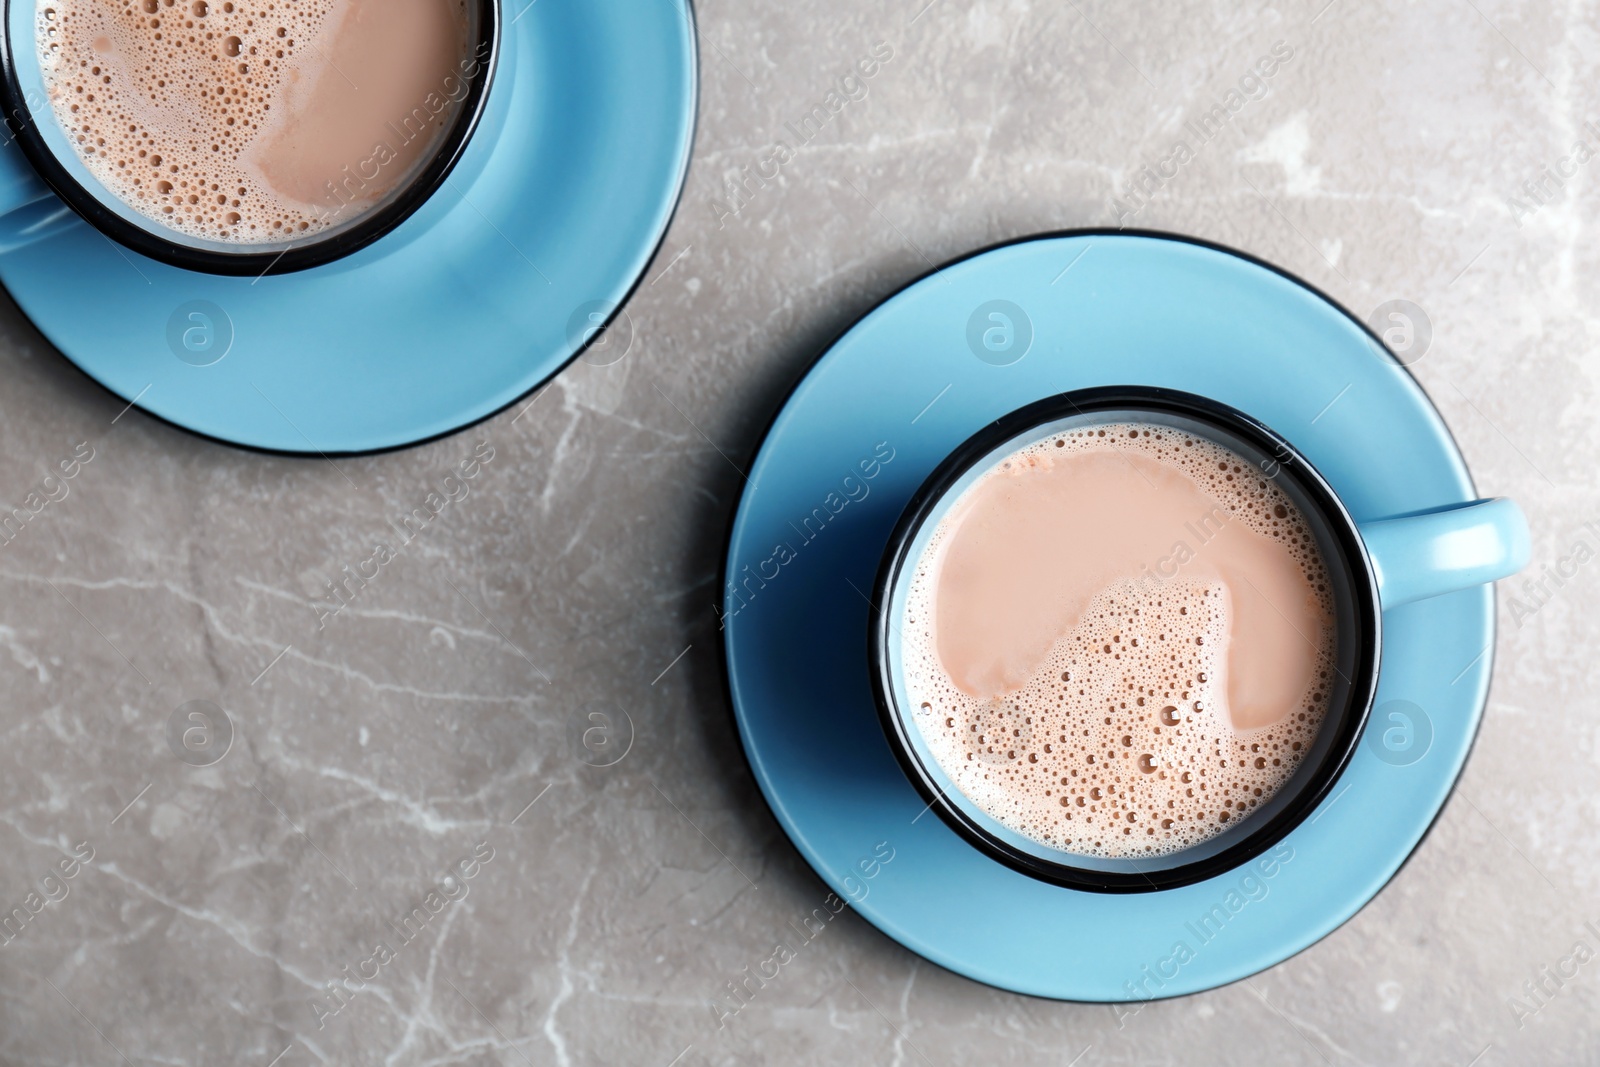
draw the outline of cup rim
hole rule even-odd
[[[874,584],[868,631],[868,656],[875,706],[887,740],[904,774],[930,808],[968,844],[1020,873],[1063,887],[1107,893],[1153,892],[1194,884],[1241,867],[1282,841],[1328,796],[1355,753],[1375,699],[1381,656],[1381,613],[1376,574],[1355,522],[1335,491],[1308,460],[1283,437],[1249,415],[1211,398],[1162,387],[1126,385],[1074,390],[1038,400],[998,418],[977,431],[941,461],[912,496],[890,536]],[[1059,418],[1108,410],[1129,410],[1180,415],[1223,428],[1277,460],[1315,502],[1352,575],[1349,591],[1355,616],[1355,677],[1337,719],[1323,724],[1322,731],[1332,730],[1330,747],[1305,784],[1256,830],[1226,848],[1191,862],[1133,874],[1082,867],[1028,853],[990,834],[965,811],[949,800],[909,739],[909,731],[917,728],[895,708],[893,667],[889,653],[893,627],[892,604],[895,591],[920,530],[958,480],[998,446]]]
[[[214,275],[260,277],[297,272],[329,263],[360,251],[396,229],[432,198],[459,162],[479,125],[499,61],[502,35],[500,0],[476,0],[480,31],[468,55],[477,57],[480,66],[450,132],[432,158],[390,202],[370,210],[364,218],[326,238],[270,251],[225,252],[192,246],[160,236],[160,223],[152,219],[148,228],[121,216],[85,186],[49,147],[38,127],[44,122],[56,122],[54,115],[35,116],[22,88],[11,31],[13,9],[19,5],[37,6],[39,0],[5,0],[0,29],[0,99],[9,133],[35,172],[75,213],[111,239],[137,253],[178,268]],[[120,199],[108,188],[107,197]]]

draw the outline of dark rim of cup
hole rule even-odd
[[[397,195],[353,224],[326,237],[276,250],[228,252],[198,248],[159,236],[163,225],[152,218],[147,228],[112,211],[57,159],[36,127],[39,122],[56,122],[54,113],[34,117],[21,89],[9,30],[12,8],[19,4],[37,5],[38,0],[5,0],[5,26],[0,28],[0,95],[3,99],[6,123],[31,166],[62,200],[99,231],[135,252],[182,269],[227,276],[260,276],[289,273],[327,264],[364,248],[397,228],[439,190],[463,154],[480,119],[500,53],[500,0],[474,0],[478,15],[476,42],[463,63],[475,57],[479,72],[471,78],[456,121],[434,156]],[[116,200],[116,194],[107,189],[106,196]]]
[[[1330,792],[1356,750],[1376,693],[1380,653],[1381,614],[1375,573],[1353,520],[1330,485],[1288,441],[1246,414],[1214,400],[1178,391],[1146,386],[1112,386],[1073,391],[1034,402],[989,424],[960,445],[930,474],[908,503],[890,538],[874,587],[868,651],[875,701],[888,742],[912,786],[949,827],[976,848],[1019,872],[1064,887],[1110,893],[1150,892],[1193,884],[1241,867],[1281,841],[1311,813]],[[1133,874],[1076,867],[1066,851],[1058,863],[1021,850],[993,836],[946,796],[908,738],[917,727],[895,711],[889,647],[892,634],[891,596],[905,567],[917,563],[908,556],[919,531],[961,476],[1004,443],[1060,418],[1111,410],[1181,415],[1221,428],[1273,458],[1315,504],[1353,579],[1348,590],[1354,611],[1354,674],[1344,706],[1330,709],[1320,731],[1332,738],[1323,758],[1287,803],[1248,835],[1227,848],[1199,860]]]

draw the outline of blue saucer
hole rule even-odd
[[[884,933],[937,964],[990,985],[1043,997],[1103,1002],[1169,997],[1212,988],[1268,968],[1319,940],[1353,915],[1391,878],[1428,831],[1462,769],[1480,720],[1492,664],[1493,592],[1487,585],[1386,611],[1381,682],[1366,738],[1327,801],[1264,860],[1191,887],[1116,896],[1061,888],[1022,875],[978,853],[924,807],[883,739],[868,679],[868,599],[888,536],[908,499],[944,456],[986,423],[1030,402],[1073,388],[1131,384],[1164,386],[1209,396],[1259,419],[1300,447],[1361,522],[1476,499],[1468,472],[1443,422],[1412,378],[1346,313],[1306,285],[1236,253],[1159,235],[1086,233],[1029,240],[983,252],[921,279],[870,312],[826,352],[791,394],[757,456],[735,520],[726,561],[725,650],[735,714],[758,783],[794,844],[828,884]],[[880,842],[895,850],[888,866],[871,865]]]
[[[45,336],[96,381],[155,415],[212,438],[255,448],[331,455],[404,446],[459,429],[510,405],[564,366],[631,292],[663,237],[686,175],[696,102],[695,38],[689,1],[585,0],[581,4],[506,0],[503,46],[480,127],[446,185],[401,227],[364,251],[325,267],[257,280],[215,277],[170,268],[120,248],[85,224],[0,259],[0,281]]]

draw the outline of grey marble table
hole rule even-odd
[[[699,8],[703,93],[697,153],[679,214],[627,312],[632,346],[609,366],[579,362],[556,378],[533,409],[411,451],[335,462],[265,457],[202,441],[130,410],[81,377],[8,302],[0,312],[0,500],[12,508],[78,452],[69,489],[0,550],[0,906],[44,903],[0,948],[0,1062],[17,1065],[882,1064],[1342,1063],[1600,1063],[1600,766],[1596,714],[1600,524],[1595,183],[1600,175],[1600,17],[1593,2],[1551,6],[1487,0],[1112,4],[1098,0],[813,0],[792,4],[708,1]],[[1451,424],[1485,494],[1515,495],[1534,524],[1535,564],[1568,576],[1502,589],[1497,672],[1482,735],[1462,783],[1429,839],[1379,898],[1324,942],[1250,981],[1127,1014],[995,992],[919,960],[849,912],[724,1026],[710,1005],[825,893],[764,806],[737,744],[715,654],[717,557],[746,459],[788,385],[838,329],[932,263],[1035,230],[1120,223],[1200,235],[1282,264],[1364,316],[1394,298],[1416,303],[1432,329],[1412,368]],[[333,613],[328,585],[475,452],[481,460],[462,497]],[[598,769],[581,736],[599,707],[626,710],[634,729],[625,759]],[[172,730],[197,740],[232,746],[209,767],[179,761]],[[1191,126],[1235,90],[1243,99],[1204,139]],[[871,78],[841,80],[877,52]]]

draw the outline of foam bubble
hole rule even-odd
[[[378,201],[404,174],[398,171],[363,191],[364,198],[305,196],[275,185],[251,153],[292,120],[297,93],[303,99],[322,76],[341,67],[331,58],[351,34],[340,32],[355,0],[38,0],[36,16],[41,64],[53,112],[86,166],[111,192],[139,212],[182,234],[231,243],[276,243],[340,226]],[[347,161],[360,162],[376,147],[367,141],[349,146]],[[459,0],[437,0],[454,12],[465,10]],[[317,175],[316,188],[341,175]],[[409,112],[409,100],[395,116]]]
[[[1226,830],[1269,800],[1295,772],[1320,729],[1332,689],[1335,641],[1331,626],[1320,635],[1312,683],[1296,707],[1265,729],[1236,731],[1228,714],[1226,676],[1231,603],[1226,585],[1179,576],[1157,583],[1131,578],[1113,582],[1094,597],[1076,626],[1056,640],[1047,659],[1021,687],[985,700],[962,691],[944,670],[936,650],[936,580],[950,524],[940,523],[913,574],[902,622],[906,679],[918,729],[942,768],[978,807],[1014,832],[1063,851],[1099,857],[1161,856],[1196,845]],[[1106,448],[1142,453],[1182,471],[1237,520],[1284,545],[1303,569],[1307,586],[1330,618],[1333,606],[1328,572],[1305,518],[1279,487],[1221,444],[1167,428],[1120,424],[1058,434],[1002,459],[985,477],[1008,476],[1019,466],[1047,465]]]

